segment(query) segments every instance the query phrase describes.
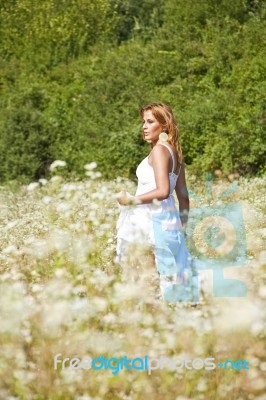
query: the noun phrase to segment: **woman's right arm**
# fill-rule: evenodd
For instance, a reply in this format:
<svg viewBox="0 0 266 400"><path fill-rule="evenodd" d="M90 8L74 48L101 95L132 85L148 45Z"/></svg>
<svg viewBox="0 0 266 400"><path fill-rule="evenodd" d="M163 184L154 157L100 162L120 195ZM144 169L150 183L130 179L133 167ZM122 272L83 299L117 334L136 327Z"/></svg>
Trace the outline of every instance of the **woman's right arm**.
<svg viewBox="0 0 266 400"><path fill-rule="evenodd" d="M179 176L175 187L175 191L178 199L179 205L179 209L180 217L183 229L185 230L186 225L188 220L189 206L189 197L187 188L186 184L185 171L184 163L182 163Z"/></svg>

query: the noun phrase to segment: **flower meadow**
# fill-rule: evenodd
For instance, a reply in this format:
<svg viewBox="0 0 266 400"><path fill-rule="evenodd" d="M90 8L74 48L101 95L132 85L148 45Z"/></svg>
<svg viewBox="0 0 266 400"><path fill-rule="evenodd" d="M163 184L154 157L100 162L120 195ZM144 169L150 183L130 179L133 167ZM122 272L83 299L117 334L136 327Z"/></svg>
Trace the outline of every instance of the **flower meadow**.
<svg viewBox="0 0 266 400"><path fill-rule="evenodd" d="M65 163L56 161L51 167L52 177L24 186L9 185L0 187L0 319L0 399L74 400L128 400L150 398L155 400L222 399L265 399L265 375L266 371L265 326L266 292L265 276L266 260L265 241L266 233L265 178L247 179L231 175L227 179L216 176L213 183L211 202L221 197L232 181L237 182L237 190L220 202L239 202L243 213L247 263L242 266L226 267L223 272L226 278L242 280L248 289L245 297L214 297L212 290L212 270L201 271L200 303L196 305L184 302L166 303L159 292L158 276L151 251L143 246L133 248L127 265L122 267L115 262L115 226L119 211L116 195L122 188L134 194L136 183L120 177L110 181L103 180L95 162L85 165L86 175L85 180L71 182L59 174ZM54 356L58 353L62 358L103 357L160 357L184 359L215 358L216 363L228 360L247 360L250 369L216 368L212 370L179 368L173 369L165 368L153 370L150 375L144 370L122 370L115 374L110 370L54 368ZM203 199L204 208L209 205L204 184L188 173L188 188ZM200 249L204 249L203 228L196 230L194 239ZM195 197L191 197L191 208L198 207Z"/></svg>

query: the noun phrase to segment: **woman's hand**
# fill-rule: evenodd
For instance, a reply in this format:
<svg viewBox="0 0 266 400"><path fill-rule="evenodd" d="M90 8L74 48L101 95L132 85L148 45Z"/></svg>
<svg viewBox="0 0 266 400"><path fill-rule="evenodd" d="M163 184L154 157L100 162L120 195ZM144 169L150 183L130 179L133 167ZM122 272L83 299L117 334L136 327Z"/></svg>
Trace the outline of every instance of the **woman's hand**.
<svg viewBox="0 0 266 400"><path fill-rule="evenodd" d="M122 190L122 191L118 193L117 198L118 201L120 205L124 205L125 206L132 204L133 195L132 197L129 193L124 190Z"/></svg>
<svg viewBox="0 0 266 400"><path fill-rule="evenodd" d="M136 198L124 190L123 190L117 194L117 199L120 205L125 205L123 206L131 205L135 205L140 203L140 201Z"/></svg>

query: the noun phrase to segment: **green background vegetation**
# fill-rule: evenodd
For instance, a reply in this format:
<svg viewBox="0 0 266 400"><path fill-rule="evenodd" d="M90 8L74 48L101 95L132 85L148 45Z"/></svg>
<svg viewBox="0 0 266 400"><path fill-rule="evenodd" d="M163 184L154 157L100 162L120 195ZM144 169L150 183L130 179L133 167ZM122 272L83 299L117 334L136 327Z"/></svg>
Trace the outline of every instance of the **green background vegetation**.
<svg viewBox="0 0 266 400"><path fill-rule="evenodd" d="M96 160L104 177L134 176L136 165L147 152L149 146L142 140L140 128L141 124L138 112L141 106L152 101L161 101L172 105L179 123L186 163L193 172L198 173L220 169L225 173L236 172L247 175L265 174L266 70L266 9L264 0L203 0L196 2L192 0L44 0L40 2L29 0L0 0L0 177L2 181L15 179L32 180L48 175L50 163L56 159L66 160L69 173L84 177L84 164Z"/></svg>

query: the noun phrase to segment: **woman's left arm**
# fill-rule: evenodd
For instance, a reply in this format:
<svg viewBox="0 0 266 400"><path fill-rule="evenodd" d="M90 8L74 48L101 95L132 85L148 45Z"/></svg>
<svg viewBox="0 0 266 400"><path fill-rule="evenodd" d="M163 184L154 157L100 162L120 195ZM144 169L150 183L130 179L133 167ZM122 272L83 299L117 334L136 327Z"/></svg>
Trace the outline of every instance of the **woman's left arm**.
<svg viewBox="0 0 266 400"><path fill-rule="evenodd" d="M190 207L188 190L187 188L185 174L185 167L184 163L182 163L178 179L177 180L175 190L178 199L179 205L179 209L181 222L184 230L185 230L188 221L189 205Z"/></svg>

